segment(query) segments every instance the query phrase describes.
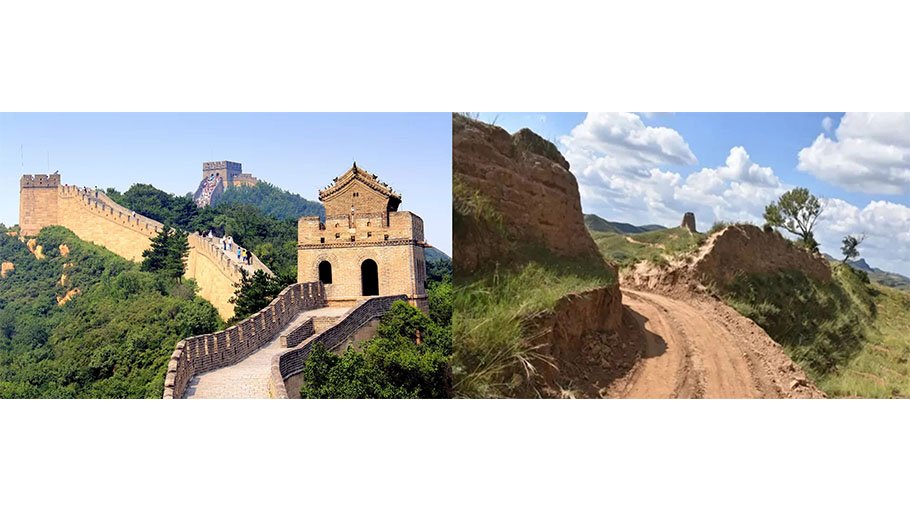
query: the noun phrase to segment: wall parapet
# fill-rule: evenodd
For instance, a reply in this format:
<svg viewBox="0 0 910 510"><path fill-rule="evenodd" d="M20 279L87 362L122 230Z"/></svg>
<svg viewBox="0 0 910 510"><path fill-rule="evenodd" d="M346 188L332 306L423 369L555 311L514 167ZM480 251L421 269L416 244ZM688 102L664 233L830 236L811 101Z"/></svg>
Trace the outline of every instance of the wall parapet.
<svg viewBox="0 0 910 510"><path fill-rule="evenodd" d="M63 185L58 188L61 198L76 199L77 203L90 211L90 212L150 238L155 236L164 227L161 223L141 215L118 204L101 191L69 185Z"/></svg>
<svg viewBox="0 0 910 510"><path fill-rule="evenodd" d="M301 312L326 306L325 290L321 282L295 283L287 287L268 305L260 311L234 326L215 333L194 336L178 342L169 361L163 395L165 399L181 398L190 380L197 374L237 363L270 341L279 333Z"/></svg>
<svg viewBox="0 0 910 510"><path fill-rule="evenodd" d="M269 275L273 275L272 271L254 254L250 252L252 259L252 263L248 265L240 263L236 258L233 253L227 254L218 244L221 238L210 238L191 232L188 236L188 242L191 248L207 258L223 273L230 279L235 282L240 282L241 278L241 270L246 270L250 275L257 270L262 270Z"/></svg>
<svg viewBox="0 0 910 510"><path fill-rule="evenodd" d="M316 336L304 344L276 355L272 358L269 386L270 395L274 398L284 399L289 398L285 381L289 378L302 372L306 361L315 345L321 344L328 350L332 350L341 345L367 323L386 314L396 301L407 301L407 295L377 297L365 300L351 310L337 323Z"/></svg>

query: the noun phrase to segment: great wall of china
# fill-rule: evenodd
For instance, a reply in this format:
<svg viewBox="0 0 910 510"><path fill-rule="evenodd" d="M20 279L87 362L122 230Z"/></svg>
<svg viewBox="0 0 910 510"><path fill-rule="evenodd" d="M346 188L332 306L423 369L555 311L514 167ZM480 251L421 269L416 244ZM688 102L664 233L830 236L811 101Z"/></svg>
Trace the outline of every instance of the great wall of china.
<svg viewBox="0 0 910 510"><path fill-rule="evenodd" d="M299 394L304 363L316 344L336 352L372 337L379 319L398 300L409 302L411 297L405 294L362 298L345 306L328 307L326 289L322 281L294 283L284 289L268 306L238 324L219 332L191 337L177 343L168 364L162 398L296 398ZM125 258L137 262L142 261L142 253L151 246L151 240L164 226L160 223L121 206L100 191L61 184L59 175L23 175L20 182L20 234L22 238L36 236L43 227L53 225L66 227L83 240L100 245ZM229 302L241 277L241 266L250 272L260 269L272 273L254 254L250 266L243 266L219 247L220 239L189 233L188 237L189 251L184 277L197 281L200 296L211 302L225 319L232 317L234 306Z"/></svg>
<svg viewBox="0 0 910 510"><path fill-rule="evenodd" d="M135 262L142 261L142 252L151 246L151 240L164 227L161 223L138 214L119 205L100 191L60 183L60 174L46 175L23 175L20 181L20 236L35 236L44 226L58 225L68 228L81 239L104 247L118 255ZM217 246L216 241L191 232L187 237L190 248L184 277L194 279L199 287L199 294L215 306L222 318L227 319L233 316L234 305L229 302L235 291L234 284L241 281L241 267L251 273L258 269L272 273L254 254L250 266L242 265L233 257L227 255Z"/></svg>

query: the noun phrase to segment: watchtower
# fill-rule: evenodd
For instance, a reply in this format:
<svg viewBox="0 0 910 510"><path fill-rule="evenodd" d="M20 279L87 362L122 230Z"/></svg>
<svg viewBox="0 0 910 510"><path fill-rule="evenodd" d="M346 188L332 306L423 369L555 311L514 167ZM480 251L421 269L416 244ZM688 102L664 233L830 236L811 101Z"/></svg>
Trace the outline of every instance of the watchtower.
<svg viewBox="0 0 910 510"><path fill-rule="evenodd" d="M317 216L299 218L298 226L298 282L320 280L324 285L329 303L336 306L349 305L368 296L406 294L414 305L426 310L426 277L424 227L421 217L407 211L398 211L402 196L376 176L355 165L319 192L319 198L325 207L326 215L324 224Z"/></svg>
<svg viewBox="0 0 910 510"><path fill-rule="evenodd" d="M26 236L35 236L43 227L59 223L59 199L60 176L57 172L49 175L41 174L23 175L20 180L20 197L19 218L20 234Z"/></svg>

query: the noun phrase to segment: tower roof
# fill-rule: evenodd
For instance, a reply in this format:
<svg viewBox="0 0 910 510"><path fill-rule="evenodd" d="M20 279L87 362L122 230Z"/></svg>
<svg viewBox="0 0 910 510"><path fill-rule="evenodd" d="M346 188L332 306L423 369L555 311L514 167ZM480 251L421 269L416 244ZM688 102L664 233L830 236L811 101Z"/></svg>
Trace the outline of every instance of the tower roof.
<svg viewBox="0 0 910 510"><path fill-rule="evenodd" d="M352 182L356 180L381 194L389 199L390 203L396 206L401 202L401 195L393 190L389 185L379 180L378 177L357 166L355 161L352 167L340 176L334 179L333 183L319 192L319 200L324 202L339 194Z"/></svg>

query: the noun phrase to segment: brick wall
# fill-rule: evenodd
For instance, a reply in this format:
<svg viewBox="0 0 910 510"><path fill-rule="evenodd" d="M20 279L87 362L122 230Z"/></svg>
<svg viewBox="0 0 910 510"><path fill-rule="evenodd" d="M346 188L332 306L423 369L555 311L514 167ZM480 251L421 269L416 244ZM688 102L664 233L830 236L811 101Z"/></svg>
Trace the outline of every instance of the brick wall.
<svg viewBox="0 0 910 510"><path fill-rule="evenodd" d="M261 311L232 327L215 333L195 336L178 342L169 362L165 383L163 398L181 398L190 379L197 374L237 363L273 339L302 311L324 307L326 303L324 289L319 282L293 284L284 289L272 302ZM294 332L298 336L307 332L299 329ZM312 321L308 325L312 332Z"/></svg>
<svg viewBox="0 0 910 510"><path fill-rule="evenodd" d="M402 295L371 298L367 300L350 310L340 321L305 344L275 356L272 361L270 381L270 394L272 398L289 398L285 380L302 372L305 362L314 346L321 343L328 350L334 350L356 335L359 329L388 312L395 301L407 300L407 296Z"/></svg>
<svg viewBox="0 0 910 510"><path fill-rule="evenodd" d="M329 302L339 304L351 304L365 298L362 294L361 266L366 259L376 261L379 285L379 296L406 294L416 305L426 300L425 282L426 278L424 247L411 242L401 241L400 244L386 243L375 245L356 245L340 246L322 249L298 249L298 281L319 281L318 267L321 262L328 261L332 268L332 284L326 284L326 292Z"/></svg>

